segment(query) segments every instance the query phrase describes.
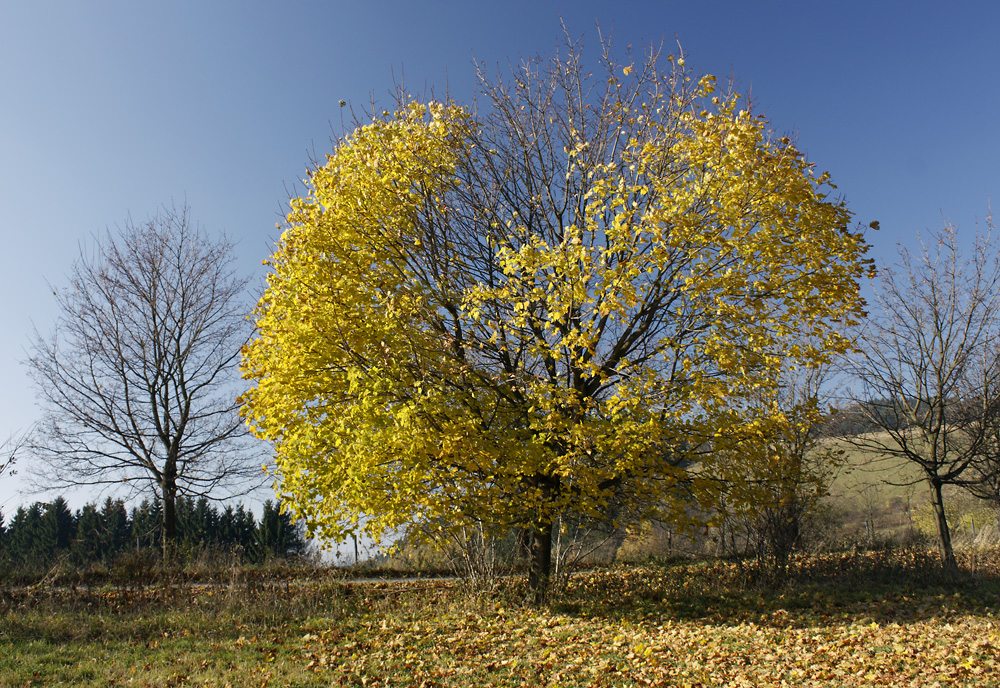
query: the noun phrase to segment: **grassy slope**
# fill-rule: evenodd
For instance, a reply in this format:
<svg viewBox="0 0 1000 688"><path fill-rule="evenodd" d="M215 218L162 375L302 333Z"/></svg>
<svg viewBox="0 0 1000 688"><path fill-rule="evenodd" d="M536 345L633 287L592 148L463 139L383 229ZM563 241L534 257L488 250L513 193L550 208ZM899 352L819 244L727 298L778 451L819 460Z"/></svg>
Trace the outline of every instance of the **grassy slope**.
<svg viewBox="0 0 1000 688"><path fill-rule="evenodd" d="M779 592L742 591L739 571L728 563L636 567L593 572L577 577L548 611L523 607L515 602L524 592L514 587L489 596L473 595L442 582L355 584L320 582L207 587L159 587L136 591L7 591L0 607L0 685L271 686L498 686L781 685L934 685L1000 686L1000 628L995 615L1000 607L1000 563L994 562L973 578L942 586L931 560L912 554L841 555L800 562L794 581Z"/></svg>
<svg viewBox="0 0 1000 688"><path fill-rule="evenodd" d="M864 451L841 441L836 445L844 451L844 464L834 481L833 494L855 494L874 487L879 487L887 498L912 498L918 494L922 499L926 490L922 474L914 464L898 460L881 458L873 453Z"/></svg>
<svg viewBox="0 0 1000 688"><path fill-rule="evenodd" d="M871 517L881 536L901 541L908 530L916 530L931 538L937 537L931 514L929 490L920 469L914 464L897 459L887 459L859 449L841 441L837 445L844 450L844 462L831 487L831 502L856 520L855 529L861 531L864 517ZM967 544L975 537L982 535L984 525L990 530L986 534L989 544L995 544L999 535L996 530L996 511L987 503L976 499L960 488L945 486L945 501L951 527L960 544ZM860 531L857 538L863 540Z"/></svg>

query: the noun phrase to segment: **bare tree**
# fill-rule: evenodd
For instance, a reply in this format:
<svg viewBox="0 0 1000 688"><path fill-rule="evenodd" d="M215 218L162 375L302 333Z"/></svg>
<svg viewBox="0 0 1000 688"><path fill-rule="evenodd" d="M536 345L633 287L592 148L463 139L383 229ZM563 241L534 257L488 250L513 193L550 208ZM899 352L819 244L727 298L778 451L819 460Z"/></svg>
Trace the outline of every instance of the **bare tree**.
<svg viewBox="0 0 1000 688"><path fill-rule="evenodd" d="M22 434L12 434L5 440L0 443L0 476L5 474L12 475L16 472L13 467L16 462L18 453L24 446L29 433L26 432Z"/></svg>
<svg viewBox="0 0 1000 688"><path fill-rule="evenodd" d="M36 332L27 366L37 387L44 416L32 438L32 448L39 459L38 484L50 487L127 484L137 491L155 491L162 503L165 554L176 535L176 497L180 494L209 496L224 488L227 494L251 489L262 482L260 464L238 412L236 361L252 329L246 317L246 279L235 275L233 244L224 237L216 241L192 224L187 208L164 210L142 225L128 221L122 229L95 240L92 250L82 250L70 273L68 288L55 292L61 313L49 339Z"/></svg>
<svg viewBox="0 0 1000 688"><path fill-rule="evenodd" d="M950 225L931 235L917 254L901 248L898 268L883 271L877 291L879 311L869 322L861 338L862 349L852 363L858 382L854 408L875 428L848 440L873 455L912 462L921 469L930 491L943 564L951 569L956 566L941 490L945 485L974 486L985 478L979 470L989 438L989 418L995 416L1000 405L1000 365L995 352L1000 329L1000 254L990 231L983 237L977 233L968 258L961 253L956 228ZM992 230L992 218L987 218L988 230Z"/></svg>
<svg viewBox="0 0 1000 688"><path fill-rule="evenodd" d="M971 478L965 486L973 496L1000 506L1000 403L996 403L989 407L981 407L971 420L969 433L979 437L980 445L978 455L970 467ZM994 340L989 347L985 347L976 364L976 369L983 369L989 366L1000 367L1000 340Z"/></svg>

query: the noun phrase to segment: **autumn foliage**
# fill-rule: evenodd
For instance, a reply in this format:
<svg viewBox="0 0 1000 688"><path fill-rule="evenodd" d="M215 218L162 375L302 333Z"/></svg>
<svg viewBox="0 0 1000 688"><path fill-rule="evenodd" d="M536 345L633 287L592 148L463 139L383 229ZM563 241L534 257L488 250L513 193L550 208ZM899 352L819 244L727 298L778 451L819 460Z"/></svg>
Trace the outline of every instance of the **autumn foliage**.
<svg viewBox="0 0 1000 688"><path fill-rule="evenodd" d="M404 530L414 537L471 525L502 533L514 527L531 533L532 587L542 595L547 585L553 523L562 514L594 519L685 518L693 502L710 499L718 483L699 468L706 449L757 436L769 423L786 421L776 404L770 417L742 411L779 390L781 369L814 366L849 347L839 328L863 315L857 281L868 273L864 242L825 174L819 174L788 138L778 137L738 94L721 92L712 76L695 77L678 57L662 72L655 53L618 63L605 51L599 77L588 73L573 45L565 53L525 65L504 78L482 77L479 109L400 96L396 111L382 113L339 140L326 162L310 172L307 195L293 200L257 313L258 336L244 350L243 371L253 383L243 413L257 436L274 444L280 491L316 534L339 539L359 531L375 538Z"/></svg>

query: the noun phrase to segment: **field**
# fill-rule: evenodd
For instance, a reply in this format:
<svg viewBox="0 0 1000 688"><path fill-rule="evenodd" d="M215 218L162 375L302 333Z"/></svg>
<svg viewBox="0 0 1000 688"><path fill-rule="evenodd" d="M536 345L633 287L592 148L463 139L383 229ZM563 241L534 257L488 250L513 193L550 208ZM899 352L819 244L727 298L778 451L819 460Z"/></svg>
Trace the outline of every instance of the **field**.
<svg viewBox="0 0 1000 688"><path fill-rule="evenodd" d="M1000 686L1000 555L995 512L957 491L949 492L949 518L960 549L961 574L946 577L928 550L935 545L925 489L910 466L895 467L849 450L821 517L811 522L807 551L827 552L794 558L785 584L762 588L737 560L662 558L727 554L709 529L688 536L649 526L613 544L601 561L632 561L580 572L563 583L546 609L527 607L521 580L501 578L491 590L474 590L452 579L352 580L344 571L303 568L260 570L235 565L159 574L156 582L128 585L129 575L94 579L58 574L26 587L12 577L0 592L0 688L19 686L569 686Z"/></svg>
<svg viewBox="0 0 1000 688"><path fill-rule="evenodd" d="M844 450L844 462L837 472L830 488L830 497L826 503L833 508L831 515L839 522L835 542L823 543L828 545L858 542L868 546L891 542L898 544L920 539L933 546L937 535L930 503L930 493L922 473L915 464L897 459L884 459L842 442L838 446ZM1000 546L1000 533L997 528L998 516L996 509L956 486L945 486L944 497L953 541L960 546Z"/></svg>
<svg viewBox="0 0 1000 688"><path fill-rule="evenodd" d="M265 578L239 574L213 584L159 584L136 588L24 588L3 590L0 606L0 686L602 686L913 685L1000 686L1000 559L964 555L965 574L947 580L929 555L910 550L886 553L847 553L795 560L788 584L770 591L749 586L734 562L665 562L588 571L572 577L546 610L524 606L518 581L506 581L489 593L471 591L450 580L351 582L326 574L306 578Z"/></svg>

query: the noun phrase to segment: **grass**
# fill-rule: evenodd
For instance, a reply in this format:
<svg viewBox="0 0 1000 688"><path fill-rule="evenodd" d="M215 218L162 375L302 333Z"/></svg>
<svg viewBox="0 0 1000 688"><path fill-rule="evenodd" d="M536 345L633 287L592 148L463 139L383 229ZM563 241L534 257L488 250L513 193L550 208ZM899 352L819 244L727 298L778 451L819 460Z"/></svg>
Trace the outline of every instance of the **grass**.
<svg viewBox="0 0 1000 688"><path fill-rule="evenodd" d="M935 685L1000 686L1000 619L1000 557L979 555L976 574L946 579L929 556L918 552L833 555L796 560L789 583L777 590L746 588L739 568L731 562L667 563L597 570L576 576L546 610L523 606L520 583L512 582L490 594L473 593L450 581L352 583L321 577L303 581L246 579L234 585L160 584L139 588L20 588L3 591L0 603L0 686L496 686Z"/></svg>
<svg viewBox="0 0 1000 688"><path fill-rule="evenodd" d="M937 537L929 490L922 472L916 464L900 459L888 459L838 440L835 445L844 451L844 461L830 487L829 503L841 522L839 541L884 541L905 542L920 538L933 539ZM943 492L953 541L962 544L1000 544L996 509L987 503L974 497L960 487L947 485Z"/></svg>

